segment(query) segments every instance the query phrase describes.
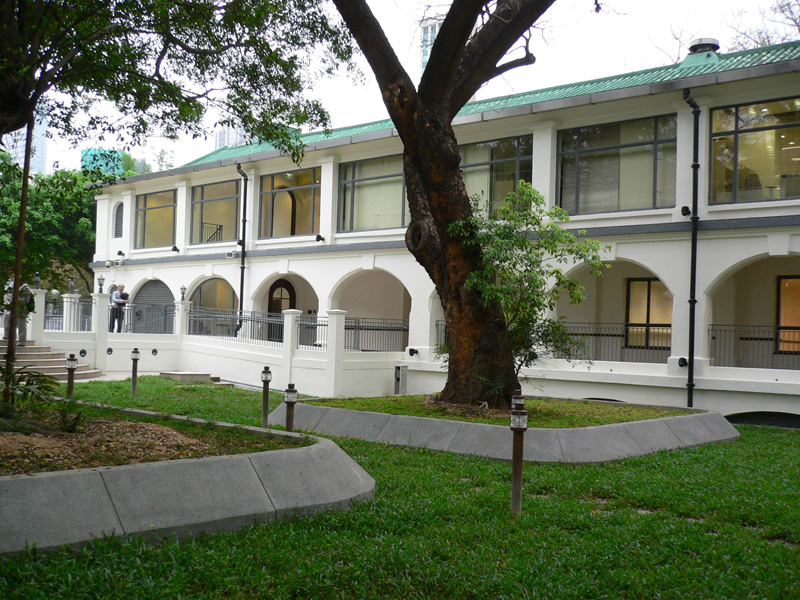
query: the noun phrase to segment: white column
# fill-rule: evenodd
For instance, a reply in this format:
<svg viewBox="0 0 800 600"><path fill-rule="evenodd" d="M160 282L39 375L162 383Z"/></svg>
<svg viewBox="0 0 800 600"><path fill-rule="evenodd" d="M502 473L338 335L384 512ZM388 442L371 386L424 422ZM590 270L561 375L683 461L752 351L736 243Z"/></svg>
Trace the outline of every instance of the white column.
<svg viewBox="0 0 800 600"><path fill-rule="evenodd" d="M345 319L348 311L337 309L330 309L328 313L328 318L326 354L325 385L325 395L332 397L340 396L343 385L343 368L345 333Z"/></svg>
<svg viewBox="0 0 800 600"><path fill-rule="evenodd" d="M92 293L93 306L92 309L92 328L95 338L95 368L104 371L107 369L107 358L109 315L109 300L110 294L106 293Z"/></svg>
<svg viewBox="0 0 800 600"><path fill-rule="evenodd" d="M295 351L297 347L297 318L303 314L302 310L294 309L288 309L283 311L284 324L283 339L283 374L284 380L287 384L292 381L292 362Z"/></svg>
<svg viewBox="0 0 800 600"><path fill-rule="evenodd" d="M111 231L114 225L111 213L111 196L108 194L100 194L95 197L96 205L96 224L106 223L106 227L96 227L96 233L94 261L106 261L110 256L109 243L109 239L112 234Z"/></svg>
<svg viewBox="0 0 800 600"><path fill-rule="evenodd" d="M532 146L533 158L532 186L546 198L548 207L557 205L556 190L557 156L557 125L555 121L546 121L535 124L533 131L533 142Z"/></svg>
<svg viewBox="0 0 800 600"><path fill-rule="evenodd" d="M320 220L319 233L324 239L323 244L331 244L334 242L336 231L338 187L338 161L336 157L332 156L321 157L319 161L321 169L320 208Z"/></svg>
<svg viewBox="0 0 800 600"><path fill-rule="evenodd" d="M63 304L63 323L62 332L72 332L76 331L76 327L79 314L78 302L80 298L80 294L68 294L62 294Z"/></svg>
<svg viewBox="0 0 800 600"><path fill-rule="evenodd" d="M44 330L45 308L45 300L47 291L42 289L31 289L35 302L35 312L30 315L30 319L28 337L28 341L37 341L39 345L44 345Z"/></svg>
<svg viewBox="0 0 800 600"><path fill-rule="evenodd" d="M183 251L190 243L191 237L191 200L190 195L191 191L187 181L180 181L176 183L176 212L175 216L176 220L175 241L175 245Z"/></svg>

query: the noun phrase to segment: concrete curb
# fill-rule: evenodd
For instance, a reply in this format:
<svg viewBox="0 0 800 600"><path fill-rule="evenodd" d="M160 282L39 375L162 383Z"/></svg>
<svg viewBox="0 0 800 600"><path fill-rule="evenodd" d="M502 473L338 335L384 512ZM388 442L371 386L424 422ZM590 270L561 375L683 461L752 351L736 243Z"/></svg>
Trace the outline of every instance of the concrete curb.
<svg viewBox="0 0 800 600"><path fill-rule="evenodd" d="M524 458L525 462L583 464L604 462L666 450L734 440L740 433L718 412L699 412L680 416L617 424L569 429L528 429L524 441ZM295 428L338 437L353 437L375 442L476 455L510 462L513 435L508 426L482 424L325 407L297 402L294 417ZM286 406L282 403L270 415L271 422L285 426Z"/></svg>
<svg viewBox="0 0 800 600"><path fill-rule="evenodd" d="M49 550L65 545L80 546L94 539L108 536L133 534L148 537L178 536L189 537L200 534L236 530L254 523L310 515L326 509L345 509L374 495L375 480L331 440L315 437L316 443L306 447L247 454L167 461L111 467L0 477L0 553L19 553L34 544L38 550ZM286 432L269 431L269 435L298 436ZM233 425L216 422L221 427Z"/></svg>

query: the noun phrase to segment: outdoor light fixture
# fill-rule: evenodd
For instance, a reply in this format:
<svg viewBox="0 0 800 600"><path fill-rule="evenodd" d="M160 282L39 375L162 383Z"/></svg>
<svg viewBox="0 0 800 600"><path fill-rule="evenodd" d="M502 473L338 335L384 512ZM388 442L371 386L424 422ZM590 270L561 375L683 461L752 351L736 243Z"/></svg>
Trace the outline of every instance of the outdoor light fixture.
<svg viewBox="0 0 800 600"><path fill-rule="evenodd" d="M511 510L513 515L519 515L521 511L522 472L523 458L523 448L524 434L528 427L528 414L525 409L523 397L520 390L516 390L512 398L512 402L510 420L510 427L513 433L512 460L511 499Z"/></svg>
<svg viewBox="0 0 800 600"><path fill-rule="evenodd" d="M417 349L413 348L409 348L408 350L409 356L413 357L414 356L420 353L419 352Z"/></svg>
<svg viewBox="0 0 800 600"><path fill-rule="evenodd" d="M265 429L268 425L268 415L269 409L268 405L269 395L269 388L272 378L272 374L269 367L265 365L260 375L262 383L262 411L261 426Z"/></svg>
<svg viewBox="0 0 800 600"><path fill-rule="evenodd" d="M324 241L325 239L321 234L317 234L316 237L316 241L319 242Z"/></svg>
<svg viewBox="0 0 800 600"><path fill-rule="evenodd" d="M125 256L125 253L123 251L119 250L118 249L117 255L123 257Z"/></svg>
<svg viewBox="0 0 800 600"><path fill-rule="evenodd" d="M69 293L72 294L76 293L76 279L72 278L68 278L69 289Z"/></svg>
<svg viewBox="0 0 800 600"><path fill-rule="evenodd" d="M181 301L185 301L185 294L187 289L185 285L184 287L183 284L180 288L181 296Z"/></svg>
<svg viewBox="0 0 800 600"><path fill-rule="evenodd" d="M110 268L112 266L112 262L110 260L106 260L105 262L105 266L106 268Z"/></svg>
<svg viewBox="0 0 800 600"><path fill-rule="evenodd" d="M38 273L37 273L33 280L34 288L35 289L41 289L39 288L40 284L40 280L41 281L39 276Z"/></svg>
<svg viewBox="0 0 800 600"><path fill-rule="evenodd" d="M131 386L132 384L131 396L134 397L136 396L137 379L138 363L141 355L138 348L134 348L130 355L132 362L132 371Z"/></svg>
<svg viewBox="0 0 800 600"><path fill-rule="evenodd" d="M99 288L99 293L103 294L103 286L105 282L105 278L102 274L98 276L97 280Z"/></svg>
<svg viewBox="0 0 800 600"><path fill-rule="evenodd" d="M691 209L687 206L682 206L681 209L681 215L685 217L690 216L691 214Z"/></svg>
<svg viewBox="0 0 800 600"><path fill-rule="evenodd" d="M179 252L179 248L175 245L173 245L171 249L174 252Z"/></svg>
<svg viewBox="0 0 800 600"><path fill-rule="evenodd" d="M66 368L68 372L67 393L67 397L70 398L72 397L74 388L74 381L75 371L78 366L78 360L72 352L66 360Z"/></svg>
<svg viewBox="0 0 800 600"><path fill-rule="evenodd" d="M293 432L294 412L295 405L298 397L298 393L293 383L289 383L287 388L284 392L284 402L286 405L286 431Z"/></svg>

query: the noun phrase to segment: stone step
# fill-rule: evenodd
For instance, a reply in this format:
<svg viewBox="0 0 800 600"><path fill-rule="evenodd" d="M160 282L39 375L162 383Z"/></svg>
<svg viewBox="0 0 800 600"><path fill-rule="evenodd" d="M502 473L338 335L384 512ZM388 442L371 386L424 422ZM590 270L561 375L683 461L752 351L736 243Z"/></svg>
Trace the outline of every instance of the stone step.
<svg viewBox="0 0 800 600"><path fill-rule="evenodd" d="M94 378L99 377L103 374L102 371L93 369L89 369L82 371L76 371L74 379L77 380L93 379ZM64 372L52 373L55 378L60 381L68 381L68 374L65 370Z"/></svg>
<svg viewBox="0 0 800 600"><path fill-rule="evenodd" d="M66 354L62 352L53 352L49 346L36 346L34 340L28 340L25 346L18 346L15 358L15 364L16 368L27 366L32 370L51 375L61 381L65 381L69 378L66 368ZM90 368L89 364L79 364L75 373L75 380L96 378L102 375L102 371ZM5 353L0 345L0 361L4 362Z"/></svg>

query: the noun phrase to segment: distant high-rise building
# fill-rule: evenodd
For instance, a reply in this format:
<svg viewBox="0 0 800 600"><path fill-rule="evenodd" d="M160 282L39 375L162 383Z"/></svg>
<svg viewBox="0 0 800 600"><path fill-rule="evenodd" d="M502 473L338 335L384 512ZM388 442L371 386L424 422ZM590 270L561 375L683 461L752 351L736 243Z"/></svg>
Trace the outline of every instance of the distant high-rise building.
<svg viewBox="0 0 800 600"><path fill-rule="evenodd" d="M217 149L228 146L229 147L243 145L249 143L249 139L244 130L241 126L236 127L226 126L215 133L215 149Z"/></svg>
<svg viewBox="0 0 800 600"><path fill-rule="evenodd" d="M444 20L444 16L437 16L433 17L426 17L420 22L421 32L420 44L421 54L421 65L423 73L427 64L433 44Z"/></svg>
<svg viewBox="0 0 800 600"><path fill-rule="evenodd" d="M46 121L42 120L37 120L34 127L33 134L31 164L31 172L40 173L45 173L46 169L47 140L46 136L48 127ZM4 149L10 154L12 158L21 168L24 164L25 152L26 128L23 128L3 137L3 141Z"/></svg>

